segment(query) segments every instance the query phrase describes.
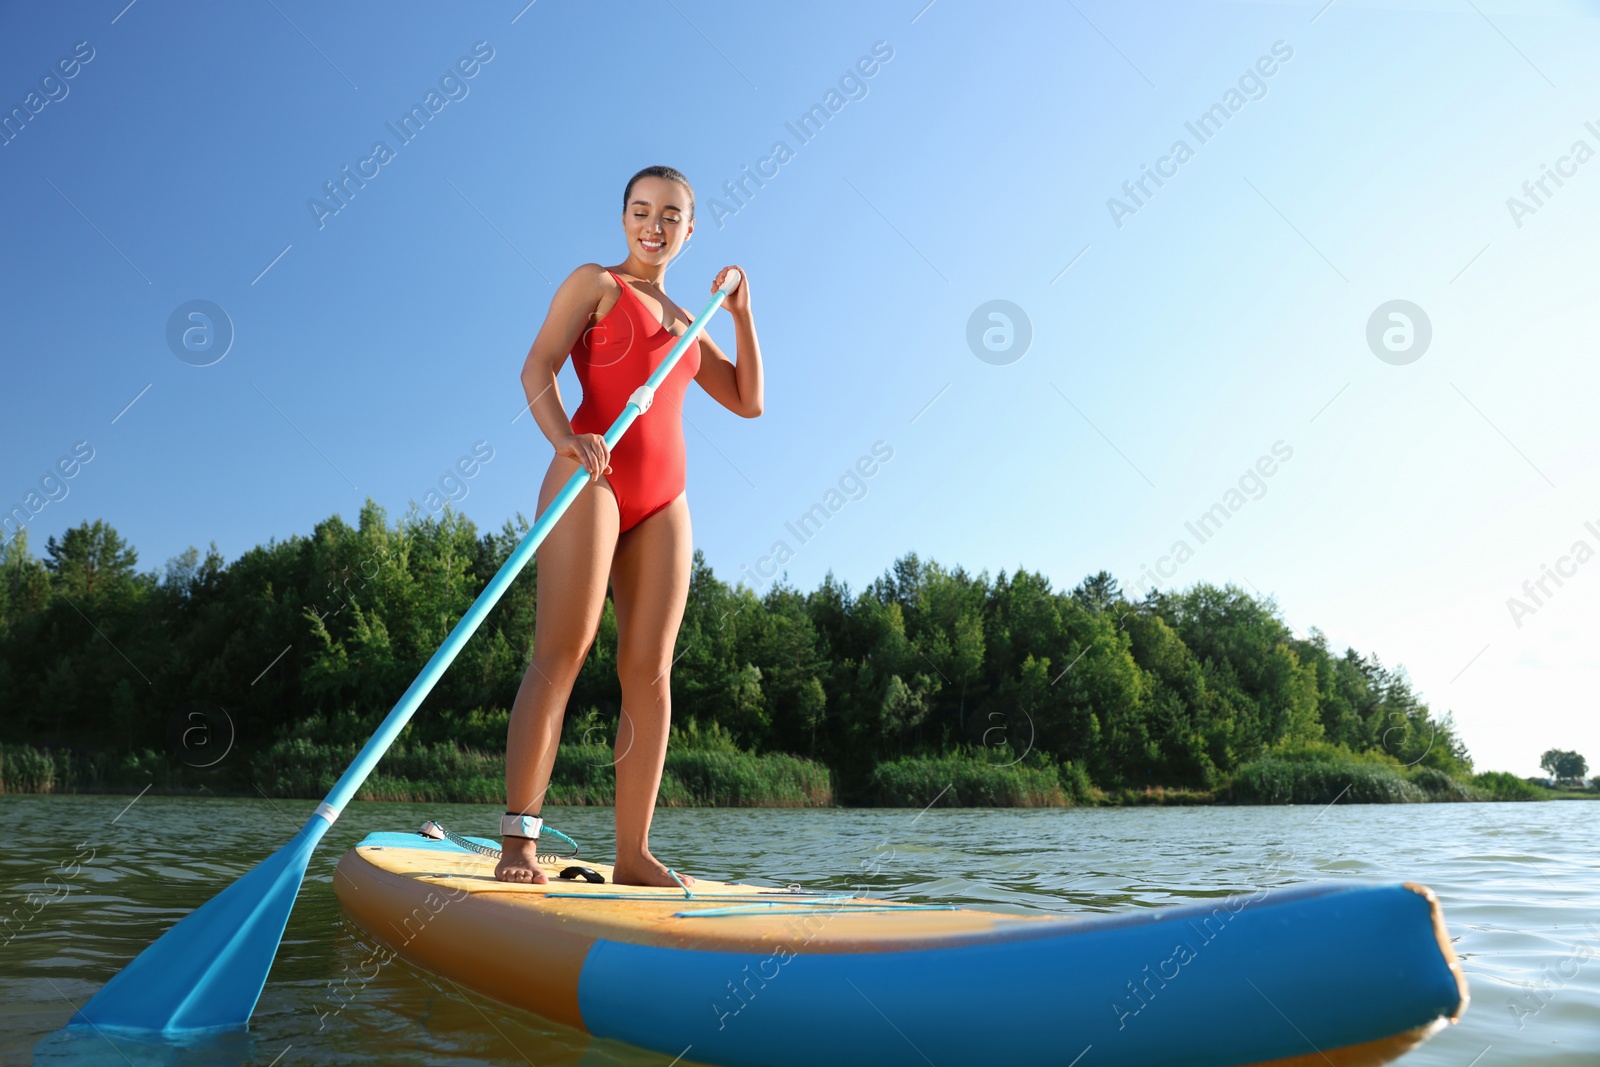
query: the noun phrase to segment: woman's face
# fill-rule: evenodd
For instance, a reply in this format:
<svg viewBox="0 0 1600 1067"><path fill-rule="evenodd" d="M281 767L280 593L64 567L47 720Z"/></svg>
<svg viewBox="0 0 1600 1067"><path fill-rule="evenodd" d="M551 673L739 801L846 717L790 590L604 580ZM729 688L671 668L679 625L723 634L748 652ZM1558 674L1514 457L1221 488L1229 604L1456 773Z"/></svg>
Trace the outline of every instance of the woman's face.
<svg viewBox="0 0 1600 1067"><path fill-rule="evenodd" d="M664 178L648 177L635 182L623 215L624 228L630 243L632 254L647 264L665 264L676 255L695 227L689 217L689 192L679 183Z"/></svg>

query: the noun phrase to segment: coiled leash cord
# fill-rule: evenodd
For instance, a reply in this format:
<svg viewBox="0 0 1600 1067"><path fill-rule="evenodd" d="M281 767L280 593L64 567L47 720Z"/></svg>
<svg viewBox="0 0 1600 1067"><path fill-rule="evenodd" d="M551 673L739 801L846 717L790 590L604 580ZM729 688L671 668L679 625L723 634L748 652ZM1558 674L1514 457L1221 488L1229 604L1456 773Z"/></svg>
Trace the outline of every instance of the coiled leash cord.
<svg viewBox="0 0 1600 1067"><path fill-rule="evenodd" d="M434 840L447 840L458 847L490 858L499 859L503 853L500 849L474 841L452 831L435 821L430 820L424 823L418 832L421 836ZM576 856L579 848L574 840L554 828L545 826L540 837L555 836L571 851L549 853L537 852L536 862L553 863Z"/></svg>

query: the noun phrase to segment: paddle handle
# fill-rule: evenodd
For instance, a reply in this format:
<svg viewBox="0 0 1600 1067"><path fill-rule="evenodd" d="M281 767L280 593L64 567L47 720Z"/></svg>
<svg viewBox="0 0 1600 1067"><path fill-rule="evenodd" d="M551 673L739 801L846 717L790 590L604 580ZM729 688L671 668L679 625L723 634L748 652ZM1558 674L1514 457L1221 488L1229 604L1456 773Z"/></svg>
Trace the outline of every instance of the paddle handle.
<svg viewBox="0 0 1600 1067"><path fill-rule="evenodd" d="M589 472L580 467L570 478L472 604L329 793L318 806L307 827L323 819L329 826L342 812L452 662L590 479ZM726 298L743 281L739 270L730 270L723 284L639 390L635 392L604 436L608 449L613 449L635 420L649 407L654 393Z"/></svg>

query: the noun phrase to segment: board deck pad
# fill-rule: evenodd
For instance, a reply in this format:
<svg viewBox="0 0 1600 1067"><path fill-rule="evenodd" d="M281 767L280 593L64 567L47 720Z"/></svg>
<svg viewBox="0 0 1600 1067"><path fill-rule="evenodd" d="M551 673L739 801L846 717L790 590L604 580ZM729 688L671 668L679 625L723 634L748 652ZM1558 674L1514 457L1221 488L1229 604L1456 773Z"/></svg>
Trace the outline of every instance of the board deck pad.
<svg viewBox="0 0 1600 1067"><path fill-rule="evenodd" d="M611 865L574 858L539 864L551 881L537 885L495 881L496 859L412 834L372 834L353 851L374 867L436 888L447 900L465 894L476 902L557 919L570 930L614 940L730 951L758 949L778 934L791 934L795 918L806 918L808 952L851 952L880 947L943 943L968 935L986 939L1003 928L1035 928L1075 921L1064 917L1014 915L951 907L930 910L923 906L833 893L717 881L698 877L689 890L615 885ZM606 878L603 884L557 878L560 869L576 865L589 867ZM492 840L469 838L479 844L496 847ZM884 915L895 912L895 922L884 923Z"/></svg>

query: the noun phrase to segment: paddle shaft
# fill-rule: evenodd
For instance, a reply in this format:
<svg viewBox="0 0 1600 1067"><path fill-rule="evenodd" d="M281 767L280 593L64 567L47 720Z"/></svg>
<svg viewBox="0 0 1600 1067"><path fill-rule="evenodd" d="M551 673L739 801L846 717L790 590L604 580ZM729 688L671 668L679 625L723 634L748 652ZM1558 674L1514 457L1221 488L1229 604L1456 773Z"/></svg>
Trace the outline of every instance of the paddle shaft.
<svg viewBox="0 0 1600 1067"><path fill-rule="evenodd" d="M312 816L311 824L323 818L330 825L353 797L440 678L592 476L581 466L569 479L446 638ZM610 451L649 404L654 390L660 386L724 300L742 280L737 271L730 271L723 287L715 292L701 313L678 340L641 389L636 391L603 437Z"/></svg>

